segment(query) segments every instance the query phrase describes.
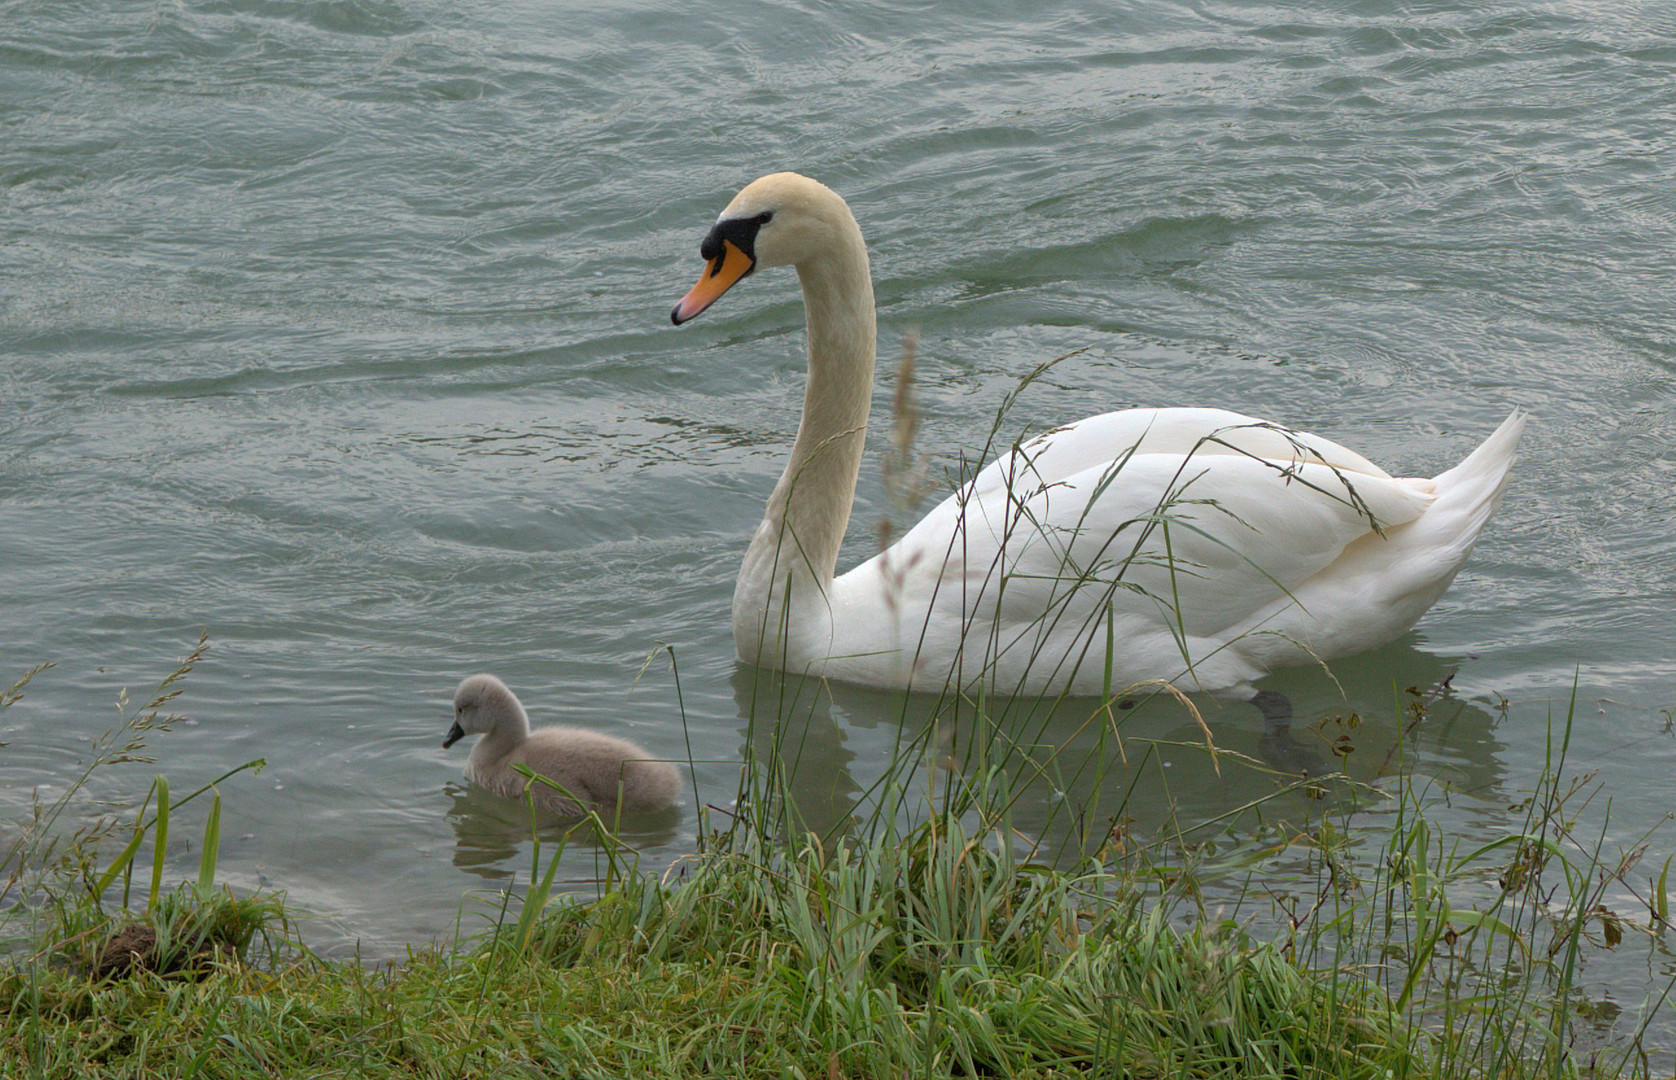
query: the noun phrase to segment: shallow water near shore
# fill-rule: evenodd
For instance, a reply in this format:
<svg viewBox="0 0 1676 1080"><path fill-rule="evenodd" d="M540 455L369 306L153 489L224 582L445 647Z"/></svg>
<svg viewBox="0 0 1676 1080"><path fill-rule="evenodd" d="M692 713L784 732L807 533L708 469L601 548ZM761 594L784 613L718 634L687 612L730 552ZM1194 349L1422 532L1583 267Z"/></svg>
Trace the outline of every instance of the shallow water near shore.
<svg viewBox="0 0 1676 1080"><path fill-rule="evenodd" d="M540 722L596 724L692 766L696 790L681 818L628 830L653 870L693 850L698 802L727 808L751 737L751 674L734 662L727 608L738 561L784 458L801 408L802 312L794 274L763 272L679 331L667 312L701 270L697 242L734 191L762 172L795 167L843 193L868 236L879 298L881 370L867 460L842 567L874 550L895 355L917 331L921 446L937 472L980 450L1000 402L1035 365L1073 350L1004 419L1003 437L1125 405L1202 404L1244 411L1338 439L1396 473L1430 475L1460 459L1516 405L1534 414L1505 505L1452 589L1411 635L1374 653L1270 679L1299 705L1298 739L1331 756L1321 718L1358 713L1369 753L1397 743L1403 689L1452 682L1408 750L1450 795L1446 822L1469 842L1507 828L1577 684L1573 768L1599 771L1611 801L1608 843L1628 844L1667 815L1676 765L1676 325L1669 304L1676 233L1676 21L1658 5L1352 3L1315 7L1233 2L1010 9L917 4L656 6L355 0L183 0L108 4L0 0L0 680L54 661L0 721L0 803L10 820L70 781L125 686L138 698L207 630L212 645L180 704L194 722L157 740L158 768L187 789L256 756L268 769L226 782L222 875L237 886L284 889L324 952L390 955L494 914L474 897L528 870L528 828L518 812L462 786L464 746L441 750L453 684L479 669L504 677ZM904 735L900 697L839 686L807 708L796 788L815 821L848 815ZM1180 748L1134 794L1152 812L1205 820L1273 789L1268 776L1215 777L1204 755ZM1631 949L1590 962L1591 992L1629 1006L1676 967ZM1219 744L1263 756L1261 719L1248 707L1201 701ZM1172 744L1199 738L1185 714L1158 704L1136 709L1125 731ZM143 791L151 766L98 777L98 795ZM598 853L582 843L560 878L587 881ZM1676 842L1658 832L1645 865L1660 866Z"/></svg>

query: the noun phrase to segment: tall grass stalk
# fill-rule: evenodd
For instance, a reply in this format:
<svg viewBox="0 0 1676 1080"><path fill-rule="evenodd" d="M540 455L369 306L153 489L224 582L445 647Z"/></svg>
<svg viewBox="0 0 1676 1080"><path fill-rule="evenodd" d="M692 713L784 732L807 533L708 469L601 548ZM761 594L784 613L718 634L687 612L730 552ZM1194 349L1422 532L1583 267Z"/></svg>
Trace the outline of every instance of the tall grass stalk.
<svg viewBox="0 0 1676 1080"><path fill-rule="evenodd" d="M126 763L150 763L149 740L154 734L165 733L186 718L180 714L163 710L184 691L184 681L208 649L208 635L202 633L186 657L166 676L143 705L131 708L126 689L120 693L117 704L122 719L93 740L86 764L51 803L32 802L30 821L0 858L0 904L14 900L18 887L44 870L57 852L64 852L73 862L97 847L116 825L115 819L104 815L63 835L59 829L60 819L82 796L90 780L103 769ZM21 698L24 685L52 664L44 664L32 670L0 696L0 708L8 707Z"/></svg>
<svg viewBox="0 0 1676 1080"><path fill-rule="evenodd" d="M130 708L125 690L118 700L122 721L93 740L90 761L51 804L33 803L31 821L8 850L5 895L16 899L0 915L7 934L24 946L12 963L33 982L43 974L38 962L45 956L87 973L122 971L134 966L162 972L193 964L218 951L241 956L255 936L261 935L270 952L289 935L281 906L272 899L238 898L215 886L220 848L221 795L215 785L243 771L258 771L266 764L261 758L230 769L181 798L172 798L168 777L157 773L128 825L104 803L91 820L64 830L60 823L78 812L78 800L101 770L154 762L150 741L185 718L163 710L184 690L184 680L206 652L208 638L202 637L141 707ZM182 808L207 791L213 793L200 844L196 882L172 891L164 887L172 826ZM151 840L151 862L143 907L135 914L128 911L132 873L146 840ZM102 842L125 832L128 840L108 865L99 865ZM22 685L49 664L35 670L0 697L7 707L20 699Z"/></svg>

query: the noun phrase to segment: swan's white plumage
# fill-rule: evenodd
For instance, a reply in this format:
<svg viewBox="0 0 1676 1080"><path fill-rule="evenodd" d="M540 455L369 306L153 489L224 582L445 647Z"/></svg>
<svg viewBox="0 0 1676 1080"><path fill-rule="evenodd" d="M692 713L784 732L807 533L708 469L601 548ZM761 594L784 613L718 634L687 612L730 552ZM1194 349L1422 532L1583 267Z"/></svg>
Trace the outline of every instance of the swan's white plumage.
<svg viewBox="0 0 1676 1080"><path fill-rule="evenodd" d="M833 655L821 669L832 676L869 682L941 679L959 641L980 641L997 685L1098 691L1105 678L1106 610L1112 610L1114 680L1118 686L1148 678L1184 676L1188 687L1246 692L1249 682L1273 668L1376 646L1410 628L1459 570L1505 476L1508 457L1492 455L1491 472L1470 471L1477 490L1463 499L1446 481L1393 478L1374 468L1351 472L1355 454L1313 436L1261 458L1207 444L1160 452L1143 438L1137 450L1066 475L1030 459L1028 443L933 510L893 547L833 581ZM1122 421L1162 420L1256 453L1241 437L1257 421L1211 410L1130 410ZM882 626L920 655L919 670L886 669L876 644ZM1514 416L1503 434L1508 451L1524 419ZM1465 520L1449 512L1463 502L1476 512Z"/></svg>
<svg viewBox="0 0 1676 1080"><path fill-rule="evenodd" d="M1098 692L1105 680L1109 637L1114 685L1167 677L1188 688L1242 693L1270 669L1366 650L1404 632L1435 602L1461 567L1506 483L1525 416L1516 411L1471 457L1434 479L1394 478L1359 454L1326 439L1216 408L1134 409L1090 417L1026 440L936 507L890 548L840 577L832 574L853 497L868 409L875 347L871 282L858 227L840 197L806 177L779 173L750 184L723 213L721 223L766 219L753 236L756 266L797 265L809 319L810 377L798 440L742 566L733 608L739 656L749 662L875 685L929 689L981 679L1001 691Z"/></svg>

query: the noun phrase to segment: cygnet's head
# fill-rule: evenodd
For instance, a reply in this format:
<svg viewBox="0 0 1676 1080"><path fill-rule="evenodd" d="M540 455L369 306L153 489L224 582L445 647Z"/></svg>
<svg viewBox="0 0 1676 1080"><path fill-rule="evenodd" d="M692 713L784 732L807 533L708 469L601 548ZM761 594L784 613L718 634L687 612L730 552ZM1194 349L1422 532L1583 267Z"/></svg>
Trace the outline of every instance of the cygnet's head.
<svg viewBox="0 0 1676 1080"><path fill-rule="evenodd" d="M735 284L758 268L800 264L848 243L860 244L860 234L848 206L840 196L819 182L791 171L761 177L739 192L726 208L701 244L700 253L709 265L698 282L672 312L672 320L677 326L695 317Z"/></svg>
<svg viewBox="0 0 1676 1080"><path fill-rule="evenodd" d="M479 674L467 678L461 682L454 695L454 720L443 745L446 749L468 734L489 734L509 728L527 732L528 720L523 708L516 696L501 680L490 674Z"/></svg>

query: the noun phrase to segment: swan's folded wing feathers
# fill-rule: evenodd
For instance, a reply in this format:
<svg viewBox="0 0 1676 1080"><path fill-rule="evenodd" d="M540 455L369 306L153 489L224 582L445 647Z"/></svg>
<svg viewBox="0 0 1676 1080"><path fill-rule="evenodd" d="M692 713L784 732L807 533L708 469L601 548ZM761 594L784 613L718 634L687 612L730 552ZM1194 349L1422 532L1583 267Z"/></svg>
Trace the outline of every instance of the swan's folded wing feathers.
<svg viewBox="0 0 1676 1080"><path fill-rule="evenodd" d="M1031 483L1045 485L1122 460L1130 454L1171 454L1183 456L1244 456L1273 461L1324 464L1344 473L1389 478L1389 474L1361 455L1330 440L1226 410L1207 408L1157 408L1124 410L1088 417L1028 438L983 469L970 485L973 493L984 494L1010 487L1015 490Z"/></svg>
<svg viewBox="0 0 1676 1080"><path fill-rule="evenodd" d="M1271 462L1245 456L1148 454L1130 458L1115 477L1113 467L1087 470L1016 500L1003 491L973 500L965 516L967 579L982 568L999 606L996 615L1003 622L1029 619L1042 612L1109 603L1119 611L1149 612L1195 635L1213 634L1279 598L1333 562L1347 545L1372 532L1414 520L1431 498L1391 477L1350 476L1325 465ZM980 549L990 557L975 567Z"/></svg>

